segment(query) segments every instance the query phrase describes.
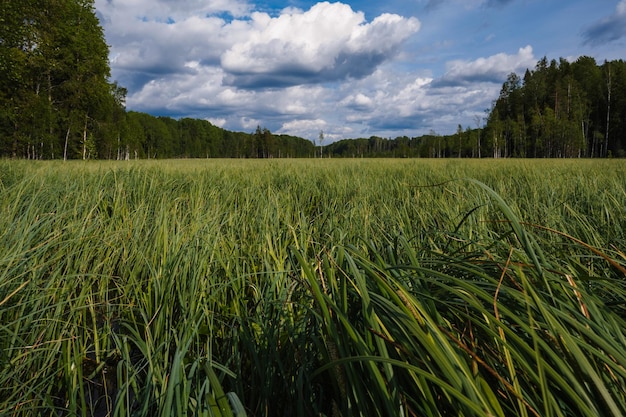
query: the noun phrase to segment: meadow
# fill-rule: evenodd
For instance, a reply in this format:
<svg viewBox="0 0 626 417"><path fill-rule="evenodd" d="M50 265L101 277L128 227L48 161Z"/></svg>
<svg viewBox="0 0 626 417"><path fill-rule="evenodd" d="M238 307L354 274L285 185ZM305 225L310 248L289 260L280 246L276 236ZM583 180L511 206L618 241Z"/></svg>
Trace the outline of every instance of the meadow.
<svg viewBox="0 0 626 417"><path fill-rule="evenodd" d="M195 160L104 162L37 162L0 160L0 415L15 416L517 416L626 416L626 163L616 160L310 160Z"/></svg>

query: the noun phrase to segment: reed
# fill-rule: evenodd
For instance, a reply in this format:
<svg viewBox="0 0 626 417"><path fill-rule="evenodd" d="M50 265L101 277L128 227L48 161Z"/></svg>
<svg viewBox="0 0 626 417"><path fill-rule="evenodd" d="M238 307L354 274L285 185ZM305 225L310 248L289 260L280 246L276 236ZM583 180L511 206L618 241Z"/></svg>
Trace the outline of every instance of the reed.
<svg viewBox="0 0 626 417"><path fill-rule="evenodd" d="M616 416L626 414L626 212L626 167L619 161L292 160L243 161L239 160L96 162L0 161L0 415L166 416L312 416L423 416Z"/></svg>

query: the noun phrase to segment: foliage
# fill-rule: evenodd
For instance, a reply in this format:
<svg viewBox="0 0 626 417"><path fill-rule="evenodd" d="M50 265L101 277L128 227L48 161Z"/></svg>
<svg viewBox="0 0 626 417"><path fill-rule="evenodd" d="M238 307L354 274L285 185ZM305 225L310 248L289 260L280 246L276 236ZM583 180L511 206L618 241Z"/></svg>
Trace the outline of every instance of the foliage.
<svg viewBox="0 0 626 417"><path fill-rule="evenodd" d="M536 157L589 157L626 156L626 94L626 62L618 60L597 65L593 58L584 56L571 63L564 59L548 61L545 57L538 62L535 69L526 71L523 80L516 74L512 73L503 85L500 96L495 102L488 119L486 136L493 139L493 156Z"/></svg>
<svg viewBox="0 0 626 417"><path fill-rule="evenodd" d="M54 1L24 0L22 1L2 1L0 12L1 25L0 36L0 102L3 110L0 120L0 155L32 159L43 159L87 157L90 135L102 147L114 134L109 131L117 129L112 124L115 115L123 106L125 90L115 84L109 84L108 47L105 42L103 32L95 13L93 0L60 0Z"/></svg>
<svg viewBox="0 0 626 417"><path fill-rule="evenodd" d="M0 415L204 415L307 416L313 415L616 416L626 413L626 340L625 169L619 161L601 161L311 160L154 161L83 163L0 161Z"/></svg>
<svg viewBox="0 0 626 417"><path fill-rule="evenodd" d="M252 134L228 131L213 125L209 121L187 118L177 120L167 117L156 117L143 113L130 111L126 115L126 122L130 128L121 135L119 147L121 151L116 159L155 158L280 158L309 157L314 156L314 146L310 141L300 138L282 135L274 135L266 128L257 127L256 131Z"/></svg>

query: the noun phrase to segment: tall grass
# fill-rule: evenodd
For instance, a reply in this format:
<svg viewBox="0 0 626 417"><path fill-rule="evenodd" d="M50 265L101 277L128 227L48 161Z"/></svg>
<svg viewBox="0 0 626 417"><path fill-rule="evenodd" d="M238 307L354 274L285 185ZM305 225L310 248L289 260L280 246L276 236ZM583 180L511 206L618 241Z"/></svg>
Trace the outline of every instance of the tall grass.
<svg viewBox="0 0 626 417"><path fill-rule="evenodd" d="M469 161L371 160L237 161L173 161L118 163L32 163L0 160L0 415L40 415L373 416L616 416L626 414L626 232L626 167L618 161Z"/></svg>

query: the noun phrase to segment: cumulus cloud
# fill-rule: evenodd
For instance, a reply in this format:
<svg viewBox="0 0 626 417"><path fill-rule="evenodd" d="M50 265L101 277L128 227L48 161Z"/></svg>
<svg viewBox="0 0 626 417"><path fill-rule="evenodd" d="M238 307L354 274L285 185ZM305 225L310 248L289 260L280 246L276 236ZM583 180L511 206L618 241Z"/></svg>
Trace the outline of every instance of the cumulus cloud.
<svg viewBox="0 0 626 417"><path fill-rule="evenodd" d="M319 119L305 119L293 120L283 123L278 133L285 132L291 135L294 135L302 137L311 137L311 132L318 132L322 131L328 127L328 124L325 120L317 118Z"/></svg>
<svg viewBox="0 0 626 417"><path fill-rule="evenodd" d="M209 1L192 0L185 2L169 0L96 0L96 6L111 46L111 61L114 78L129 89L127 108L159 115L208 119L222 127L233 130L251 130L259 124L277 132L315 139L323 128L329 142L367 130L354 116L361 112L374 112L381 94L375 87L362 92L351 92L350 83L367 78L396 56L404 42L421 28L419 20L392 14L381 14L368 21L362 12L355 11L347 4L322 2L306 10L287 8L273 15L251 10L246 2L229 0ZM383 74L373 86L383 88ZM354 117L354 125L345 117Z"/></svg>
<svg viewBox="0 0 626 417"><path fill-rule="evenodd" d="M245 41L236 43L223 54L221 60L222 67L230 76L226 79L227 83L243 88L276 87L334 81L350 78L361 78L373 72L377 66L391 58L406 39L419 30L420 24L416 18L406 18L393 14L382 14L367 24L363 12L354 12L347 4L322 2L315 5L305 13L291 8L276 18L260 13L253 13L248 37Z"/></svg>
<svg viewBox="0 0 626 417"><path fill-rule="evenodd" d="M345 107L360 111L371 111L375 105L374 100L367 96L362 93L358 93L354 95L351 94L344 98L341 103Z"/></svg>
<svg viewBox="0 0 626 417"><path fill-rule="evenodd" d="M428 34L414 36L421 28L417 19L396 14L374 14L366 19L365 14L341 3L318 3L305 10L290 8L269 13L257 11L245 0L95 0L110 45L113 78L129 89L127 108L157 115L206 119L229 130L253 132L258 124L272 131L316 140L322 129L327 143L343 138L378 136L414 136L433 130L443 133L454 131L459 123L472 123L475 115L481 115L497 95L508 73L534 67L533 49L529 46L513 52L445 62L445 53L456 40L441 37L428 39ZM431 14L430 26L446 26L439 21L460 8L478 13L480 8L507 2L491 0L421 0L433 7L449 8ZM429 62L428 47L437 49L437 59Z"/></svg>
<svg viewBox="0 0 626 417"><path fill-rule="evenodd" d="M103 9L101 13L107 13L111 21L104 24L110 49L111 63L114 76L132 91L140 89L148 82L163 76L187 73L191 74L199 67L218 66L222 51L238 40L238 33L234 30L221 18L212 16L189 16L174 22L159 21L153 20L145 21L140 18L122 13L123 8ZM195 63L196 67L191 66Z"/></svg>
<svg viewBox="0 0 626 417"><path fill-rule="evenodd" d="M366 21L363 13L354 11L346 4L325 2L316 4L307 11L291 8L284 9L276 18L262 12L249 12L245 2L226 0L202 1L198 0L188 1L159 0L153 3L143 0L124 1L118 0L97 0L98 12L106 27L114 72L122 78L120 82L134 90L161 75L190 72L189 62L222 68L227 75L222 83L239 88L281 87L341 80L348 78L361 78L370 73L379 65L393 58L405 40L419 30L420 22L415 18L407 18L394 14L382 14L370 22ZM231 18L224 18L224 13L230 14Z"/></svg>
<svg viewBox="0 0 626 417"><path fill-rule="evenodd" d="M618 40L626 36L626 0L621 0L616 7L615 12L609 16L595 23L586 29L583 33L584 43L588 45L600 45Z"/></svg>
<svg viewBox="0 0 626 417"><path fill-rule="evenodd" d="M439 80L427 75L405 74L389 74L382 71L378 71L360 82L352 88L375 103L365 111L353 104L358 95L348 95L352 100L338 101L343 106L336 111L345 115L345 120L364 138L372 134L385 135L381 132L394 132L393 137L402 135L415 136L417 131L424 133L430 130L441 132L454 131L459 123L472 120L477 115L482 116L484 109L489 107L492 99L496 97L500 88L499 84L488 82L479 82L453 86L442 86L437 84Z"/></svg>
<svg viewBox="0 0 626 417"><path fill-rule="evenodd" d="M502 83L508 74L512 72L522 72L529 68L534 67L536 60L533 54L533 49L530 45L519 49L517 54L512 55L501 53L485 58L479 58L472 61L458 60L452 61L447 64L447 70L445 74L437 83L440 86L449 86L462 85L475 82L487 82Z"/></svg>
<svg viewBox="0 0 626 417"><path fill-rule="evenodd" d="M475 115L481 115L498 93L503 78L494 82L461 83L454 85L442 85L440 79L424 74L398 72L389 67L380 68L364 78L337 85L302 85L279 89L244 89L223 85L221 79L227 75L220 68L196 68L195 74L183 74L151 81L129 99L130 106L143 111L174 116L191 116L219 121L219 125L228 129L252 131L258 125L270 128L273 132L300 136L314 141L323 129L328 143L343 138L388 134L394 137L400 135L415 136L417 132L426 132L430 129L441 132L454 131L460 120L473 120Z"/></svg>

